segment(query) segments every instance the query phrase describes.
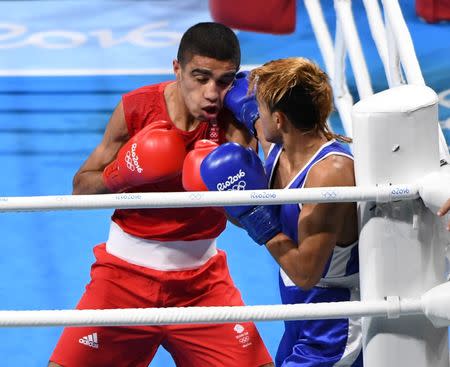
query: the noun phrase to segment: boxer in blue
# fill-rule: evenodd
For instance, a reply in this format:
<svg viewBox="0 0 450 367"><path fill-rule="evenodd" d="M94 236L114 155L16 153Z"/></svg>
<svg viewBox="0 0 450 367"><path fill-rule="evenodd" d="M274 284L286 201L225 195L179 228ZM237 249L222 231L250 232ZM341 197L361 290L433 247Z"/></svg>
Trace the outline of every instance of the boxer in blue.
<svg viewBox="0 0 450 367"><path fill-rule="evenodd" d="M238 175L244 189L283 189L334 186L355 186L353 157L343 143L348 143L350 139L332 133L327 126L327 119L332 110L332 91L326 74L315 63L303 58L288 58L272 61L255 69L249 75L242 73L238 74L233 86L225 97L225 104L233 113L258 139L265 153L265 169L255 152L233 143L227 143L213 150L201 163L200 174L209 190L230 189L235 185L226 185L227 179ZM319 204L286 204L278 206L248 206L226 207L228 214L236 219L256 242L265 246L280 266L280 289L282 302L286 304L328 302L358 300L358 236L356 203L323 203ZM340 319L336 320L285 321L285 330L276 357L276 364L283 367L300 366L305 367L362 366L360 319Z"/></svg>

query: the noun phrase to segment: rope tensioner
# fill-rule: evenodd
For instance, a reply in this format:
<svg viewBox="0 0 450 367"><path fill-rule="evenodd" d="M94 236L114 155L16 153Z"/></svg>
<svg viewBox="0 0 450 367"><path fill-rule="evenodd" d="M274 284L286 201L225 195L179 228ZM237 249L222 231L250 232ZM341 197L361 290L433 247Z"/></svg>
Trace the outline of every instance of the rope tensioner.
<svg viewBox="0 0 450 367"><path fill-rule="evenodd" d="M206 192L129 193L91 195L30 196L26 197L0 197L0 212L33 211L69 210L102 209L169 208L188 207L222 206L260 204L266 205L292 203L315 203L368 201L385 202L415 199L419 197L419 189L417 185L406 184L404 185L381 185L369 187L328 187L282 190L237 190L220 192L216 191Z"/></svg>
<svg viewBox="0 0 450 367"><path fill-rule="evenodd" d="M26 311L0 311L0 327L10 327L67 326L106 326L188 324L204 323L258 321L294 320L333 319L353 317L374 316L380 317L395 318L405 315L413 315L424 314L437 327L450 326L450 283L444 283L428 291L420 299L401 299L397 297L389 297L385 300L337 302L310 304L243 306L229 307L186 307L135 309L81 310L48 310Z"/></svg>

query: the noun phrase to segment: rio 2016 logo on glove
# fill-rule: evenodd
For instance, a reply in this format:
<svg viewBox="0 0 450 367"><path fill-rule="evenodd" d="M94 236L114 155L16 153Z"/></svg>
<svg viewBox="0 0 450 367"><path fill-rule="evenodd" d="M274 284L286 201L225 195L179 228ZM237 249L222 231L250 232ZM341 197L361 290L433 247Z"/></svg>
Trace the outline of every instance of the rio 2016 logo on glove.
<svg viewBox="0 0 450 367"><path fill-rule="evenodd" d="M137 144L133 143L131 147L131 152L127 151L125 158L126 164L127 164L127 168L131 170L129 171L133 171L136 169L138 173L142 173L143 171L139 164L139 158L136 153L136 148Z"/></svg>
<svg viewBox="0 0 450 367"><path fill-rule="evenodd" d="M229 176L225 182L219 182L216 187L218 191L231 190L245 190L246 182L242 180L240 181L241 178L245 177L245 173L241 168L237 174L233 176ZM238 183L235 185L233 184Z"/></svg>

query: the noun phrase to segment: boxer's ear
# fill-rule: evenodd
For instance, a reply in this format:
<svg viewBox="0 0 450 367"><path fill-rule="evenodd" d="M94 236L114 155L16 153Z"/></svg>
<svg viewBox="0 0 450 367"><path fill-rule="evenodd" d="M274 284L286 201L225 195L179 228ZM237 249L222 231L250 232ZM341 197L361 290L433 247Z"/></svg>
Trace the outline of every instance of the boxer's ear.
<svg viewBox="0 0 450 367"><path fill-rule="evenodd" d="M173 63L173 71L176 77L176 80L178 80L180 79L181 67L181 66L178 60L174 59L172 65Z"/></svg>
<svg viewBox="0 0 450 367"><path fill-rule="evenodd" d="M289 122L289 120L286 115L282 112L277 110L272 113L272 118L276 125L277 129L281 130L284 129Z"/></svg>

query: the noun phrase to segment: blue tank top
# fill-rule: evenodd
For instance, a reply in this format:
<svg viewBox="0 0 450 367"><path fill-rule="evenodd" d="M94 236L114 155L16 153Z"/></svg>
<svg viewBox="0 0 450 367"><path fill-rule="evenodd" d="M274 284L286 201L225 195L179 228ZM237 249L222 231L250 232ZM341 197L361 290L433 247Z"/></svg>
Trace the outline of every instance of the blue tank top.
<svg viewBox="0 0 450 367"><path fill-rule="evenodd" d="M348 286L352 286L357 277L359 271L358 260L358 252L357 241L351 245L345 247L335 246L334 250L328 261L321 280L317 286ZM353 159L351 153L347 150L345 146L334 140L331 140L320 147L310 160L284 189L299 188L303 188L308 174L311 168L320 161L331 155L341 155ZM282 231L298 244L298 222L302 204L284 204L280 206L280 220L282 224ZM282 151L282 145L274 144L271 147L265 162L266 171L269 176L270 186L272 189L274 173L279 157ZM286 286L294 286L294 283L289 279L285 273L281 269L281 276Z"/></svg>

